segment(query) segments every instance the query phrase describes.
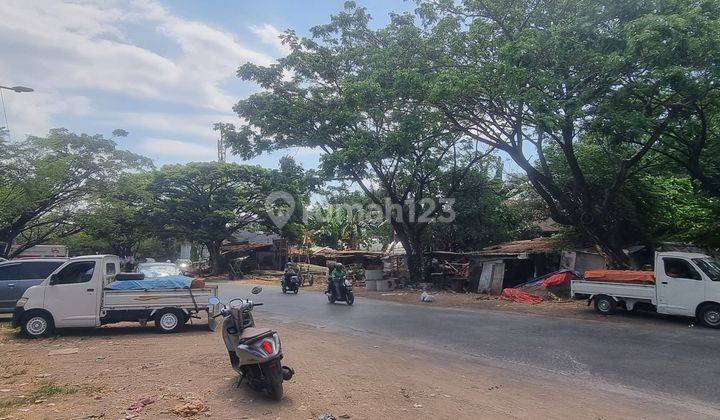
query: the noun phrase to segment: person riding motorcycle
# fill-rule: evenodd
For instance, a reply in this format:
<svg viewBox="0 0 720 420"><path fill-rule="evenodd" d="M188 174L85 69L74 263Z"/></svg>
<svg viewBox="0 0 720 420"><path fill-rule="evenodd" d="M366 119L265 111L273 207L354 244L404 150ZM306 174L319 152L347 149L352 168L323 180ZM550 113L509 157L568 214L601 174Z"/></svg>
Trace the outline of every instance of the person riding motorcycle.
<svg viewBox="0 0 720 420"><path fill-rule="evenodd" d="M343 265L340 263L336 263L328 278L328 287L326 293L329 302L333 303L336 301L345 301L348 305L352 305L354 301L354 297L351 286L346 281L346 276Z"/></svg>
<svg viewBox="0 0 720 420"><path fill-rule="evenodd" d="M283 277L283 286L289 289L294 289L298 286L291 285L291 280L293 276L297 276L299 280L299 270L295 263L291 262L287 262Z"/></svg>
<svg viewBox="0 0 720 420"><path fill-rule="evenodd" d="M284 274L284 279L286 283L288 282L293 275L298 275L298 271L293 262L288 262L285 269Z"/></svg>
<svg viewBox="0 0 720 420"><path fill-rule="evenodd" d="M343 263L336 263L333 269L330 273L328 284L327 292L332 293L337 293L338 291L336 288L336 283L342 281L345 276Z"/></svg>

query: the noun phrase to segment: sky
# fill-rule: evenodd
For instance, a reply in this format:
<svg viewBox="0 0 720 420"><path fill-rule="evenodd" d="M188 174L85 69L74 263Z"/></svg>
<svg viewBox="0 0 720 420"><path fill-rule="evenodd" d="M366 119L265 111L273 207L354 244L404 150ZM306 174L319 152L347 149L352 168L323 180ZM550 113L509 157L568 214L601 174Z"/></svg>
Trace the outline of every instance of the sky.
<svg viewBox="0 0 720 420"><path fill-rule="evenodd" d="M121 147L151 157L157 165L216 160L218 133L211 129L214 122L241 123L231 108L237 101L259 90L255 85L239 80L235 74L238 67L246 62L267 65L288 52L277 37L286 29L294 29L299 35L307 35L311 26L326 23L331 15L342 9L344 1L236 0L115 1L1 0L0 9L0 85L33 87L33 93L3 92L11 138L18 141L28 135L44 135L51 128L63 127L75 132L110 136L114 129L126 129L130 136L117 140ZM358 0L358 5L366 7L379 24L385 23L389 12L413 10L414 3L400 0ZM293 149L256 158L249 162L275 168L281 155L290 155L307 168L316 166L319 159L312 149ZM228 161L241 161L229 155ZM0 127L6 124L0 115Z"/></svg>

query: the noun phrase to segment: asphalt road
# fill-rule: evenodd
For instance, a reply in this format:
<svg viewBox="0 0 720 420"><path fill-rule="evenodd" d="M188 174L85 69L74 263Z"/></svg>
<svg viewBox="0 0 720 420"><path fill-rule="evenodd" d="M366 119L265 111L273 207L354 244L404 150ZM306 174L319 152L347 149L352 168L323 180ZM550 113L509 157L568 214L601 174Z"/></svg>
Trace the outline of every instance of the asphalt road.
<svg viewBox="0 0 720 420"><path fill-rule="evenodd" d="M699 327L689 328L687 323L673 323L666 325L650 322L644 325L568 319L486 310L467 310L404 304L368 299L357 298L354 307L343 303L329 304L322 293L302 290L298 295L284 295L276 287L265 287L263 292L251 299L266 304L256 308L257 326L269 325L262 321L263 314L308 324L324 326L349 333L369 334L407 346L408 351L432 350L446 353L448 357L469 358L477 362L516 370L535 375L547 375L596 383L602 387L621 388L660 398L687 399L717 407L720 396L720 389L717 385L720 374L720 331ZM220 287L221 297L248 297L251 286L225 282Z"/></svg>

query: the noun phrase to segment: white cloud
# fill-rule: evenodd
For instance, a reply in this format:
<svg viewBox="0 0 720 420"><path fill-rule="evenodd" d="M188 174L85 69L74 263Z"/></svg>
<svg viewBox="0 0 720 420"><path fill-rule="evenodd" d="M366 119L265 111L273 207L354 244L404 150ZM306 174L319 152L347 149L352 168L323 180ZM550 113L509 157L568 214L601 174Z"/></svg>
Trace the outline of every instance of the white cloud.
<svg viewBox="0 0 720 420"><path fill-rule="evenodd" d="M283 33L271 24L265 24L263 25L254 25L250 27L250 30L259 37L262 42L271 45L284 54L288 54L291 51L289 46L281 42L280 35Z"/></svg>
<svg viewBox="0 0 720 420"><path fill-rule="evenodd" d="M245 46L231 33L217 29L205 23L177 17L155 1L62 2L54 0L5 0L0 3L0 69L1 83L29 85L37 90L34 94L7 94L9 126L14 132L40 134L53 125L54 117L61 115L81 115L92 112L94 118L109 118L110 111L96 108L103 96L111 93L122 100L113 100L112 112L117 112L119 121L133 117L142 125L152 125L159 116L136 113L125 101L153 101L187 109L176 117L167 117L176 121L154 125L157 132L179 133L182 128L189 130L183 134L212 136L211 124L216 121L215 116L228 116L237 97L223 88L223 84L233 79L238 65L250 61L265 65L272 61L272 56ZM182 116L198 109L205 109L192 117ZM146 34L153 42L147 42Z"/></svg>
<svg viewBox="0 0 720 420"><path fill-rule="evenodd" d="M40 91L19 94L12 92L4 91L3 96L6 107L7 118L11 136L15 139L21 139L30 134L39 135L45 134L49 129L54 127L50 116L58 114L77 116L88 116L92 111L91 101L87 96L77 95L68 95L60 98L50 93ZM0 126L6 126L4 118L0 122Z"/></svg>
<svg viewBox="0 0 720 420"><path fill-rule="evenodd" d="M178 158L185 161L205 161L217 159L217 147L207 143L203 144L195 143L173 139L161 138L148 138L143 141L140 146L141 151L153 157L162 156L167 157L169 156Z"/></svg>

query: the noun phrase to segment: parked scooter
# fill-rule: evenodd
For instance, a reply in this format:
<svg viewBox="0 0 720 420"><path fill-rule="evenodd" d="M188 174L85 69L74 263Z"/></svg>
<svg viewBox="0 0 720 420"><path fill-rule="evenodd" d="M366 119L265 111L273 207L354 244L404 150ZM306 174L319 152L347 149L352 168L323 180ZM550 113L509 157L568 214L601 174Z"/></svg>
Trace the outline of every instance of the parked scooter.
<svg viewBox="0 0 720 420"><path fill-rule="evenodd" d="M260 328L256 328L252 314L253 307L263 305L246 299L234 298L224 305L217 316L223 316L222 336L228 351L232 367L240 374L238 386L246 379L250 388L257 391L265 391L273 400L280 400L283 395L283 381L291 379L294 374L294 369L280 364L283 357L280 338L275 330ZM215 296L208 301L212 305L216 305L221 302ZM256 295L262 291L262 287L254 287L251 292Z"/></svg>
<svg viewBox="0 0 720 420"><path fill-rule="evenodd" d="M351 283L348 280L344 273L342 264L338 263L328 279L328 288L325 293L327 295L329 303L334 303L337 301L345 301L348 305L352 305L354 302L354 296Z"/></svg>
<svg viewBox="0 0 720 420"><path fill-rule="evenodd" d="M282 278L281 283L282 292L286 294L287 290L297 294L299 290L301 281L298 272L292 263L288 263Z"/></svg>

